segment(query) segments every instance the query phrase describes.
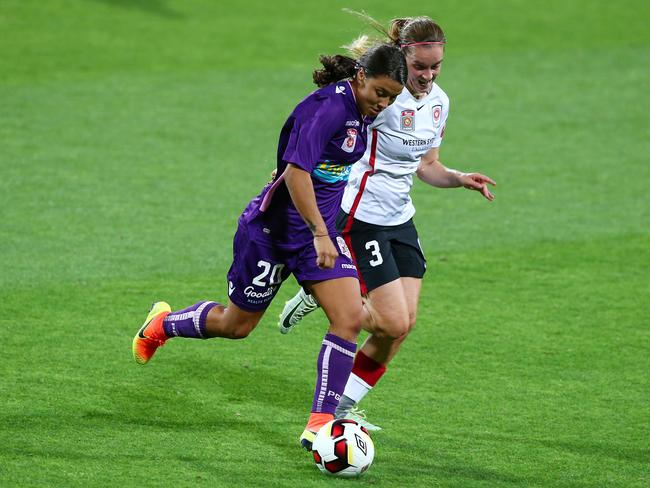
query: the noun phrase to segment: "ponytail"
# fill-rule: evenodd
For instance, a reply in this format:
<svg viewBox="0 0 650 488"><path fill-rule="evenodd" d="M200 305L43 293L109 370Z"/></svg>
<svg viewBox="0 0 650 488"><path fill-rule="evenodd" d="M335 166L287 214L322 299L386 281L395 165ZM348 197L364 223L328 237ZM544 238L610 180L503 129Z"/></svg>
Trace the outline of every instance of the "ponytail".
<svg viewBox="0 0 650 488"><path fill-rule="evenodd" d="M391 21L387 34L390 40L395 44L400 45L401 34L404 27L411 19L409 18L398 18Z"/></svg>
<svg viewBox="0 0 650 488"><path fill-rule="evenodd" d="M313 71L313 81L320 88L347 78L353 78L361 68L369 79L380 76L386 76L405 86L407 75L407 68L404 55L400 47L390 44L383 44L369 48L357 61L349 56L337 55L321 55L319 59L323 67Z"/></svg>
<svg viewBox="0 0 650 488"><path fill-rule="evenodd" d="M353 58L358 59L364 55L369 49L378 43L366 35L362 35L355 39L349 44L342 46Z"/></svg>
<svg viewBox="0 0 650 488"><path fill-rule="evenodd" d="M354 76L358 68L356 60L347 56L337 55L332 56L322 55L319 59L323 67L313 71L313 82L319 87L323 87L329 84Z"/></svg>
<svg viewBox="0 0 650 488"><path fill-rule="evenodd" d="M373 44L385 42L395 45L404 49L408 49L412 46L422 44L439 44L443 45L447 42L444 32L440 26L430 18L426 16L398 18L392 20L388 28L384 26L365 12L360 12L349 9L342 9L348 13L354 15L363 21L381 34L383 39L371 39L367 36L361 36L349 45L344 47L348 49L354 57L358 57L358 52L360 47L366 50ZM359 42L363 39L363 43Z"/></svg>

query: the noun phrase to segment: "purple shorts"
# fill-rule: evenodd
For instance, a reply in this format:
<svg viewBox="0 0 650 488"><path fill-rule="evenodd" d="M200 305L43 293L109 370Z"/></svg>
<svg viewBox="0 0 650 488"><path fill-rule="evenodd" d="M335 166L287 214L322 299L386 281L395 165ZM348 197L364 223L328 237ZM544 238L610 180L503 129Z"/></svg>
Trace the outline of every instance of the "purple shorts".
<svg viewBox="0 0 650 488"><path fill-rule="evenodd" d="M265 310L278 292L283 281L292 273L300 284L305 281L323 281L346 277L358 278L357 269L343 238L336 234L331 235L333 241L338 247L340 253L333 269L321 269L316 264L317 255L312 241L299 248L279 245L266 233L258 222L247 222L240 219L233 243L233 262L227 275L229 297L232 302L244 310L252 312Z"/></svg>

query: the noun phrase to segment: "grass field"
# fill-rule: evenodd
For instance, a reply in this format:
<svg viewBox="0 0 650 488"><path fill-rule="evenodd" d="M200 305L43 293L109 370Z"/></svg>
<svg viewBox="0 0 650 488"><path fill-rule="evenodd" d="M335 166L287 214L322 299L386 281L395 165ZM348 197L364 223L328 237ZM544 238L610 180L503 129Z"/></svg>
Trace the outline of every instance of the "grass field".
<svg viewBox="0 0 650 488"><path fill-rule="evenodd" d="M143 0L2 0L0 14L0 487L370 486L395 487L650 487L650 198L650 123L650 35L648 2L483 0L394 3L383 1L234 2ZM492 205L463 190L435 190L416 183L417 223L429 262L417 327L377 389L363 402L372 420L385 428L375 435L376 462L365 476L353 482L323 477L296 444L311 403L315 360L326 324L322 314L314 314L291 336L278 335L275 318L296 284L289 280L257 330L246 341L171 341L146 368L131 361L130 341L152 301L163 298L177 308L205 298L224 300L235 220L248 200L260 190L273 166L279 128L295 104L312 89L310 74L319 54L335 52L364 28L341 7L363 8L379 19L427 13L443 24L449 40L440 84L451 97L451 112L441 159L451 167L484 172L499 182Z"/></svg>

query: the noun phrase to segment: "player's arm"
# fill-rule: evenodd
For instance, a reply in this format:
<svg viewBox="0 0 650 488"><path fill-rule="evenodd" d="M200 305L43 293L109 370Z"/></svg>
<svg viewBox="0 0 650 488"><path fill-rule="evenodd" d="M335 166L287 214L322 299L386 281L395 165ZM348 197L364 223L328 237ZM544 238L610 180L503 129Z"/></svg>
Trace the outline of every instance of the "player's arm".
<svg viewBox="0 0 650 488"><path fill-rule="evenodd" d="M318 208L310 173L292 164L288 164L284 174L284 179L290 194L293 203L299 213L310 229L314 237L314 244L317 254L317 266L324 268L333 268L336 260L338 256L338 252L329 236L327 227Z"/></svg>
<svg viewBox="0 0 650 488"><path fill-rule="evenodd" d="M463 173L459 171L445 167L439 160L439 147L431 149L426 153L422 157L416 173L419 179L432 186L440 188L451 188L462 187L480 192L484 197L490 201L494 200L494 196L488 189L487 184L497 185L492 179L479 173Z"/></svg>

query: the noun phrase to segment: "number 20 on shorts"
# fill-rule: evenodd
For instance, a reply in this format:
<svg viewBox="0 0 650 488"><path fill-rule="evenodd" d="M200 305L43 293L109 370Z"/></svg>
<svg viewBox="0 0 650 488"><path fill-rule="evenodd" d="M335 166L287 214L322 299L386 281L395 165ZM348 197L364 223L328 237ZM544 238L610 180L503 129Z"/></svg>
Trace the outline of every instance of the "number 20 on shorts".
<svg viewBox="0 0 650 488"><path fill-rule="evenodd" d="M262 272L256 276L253 280L253 284L260 287L267 287L265 280L266 276L271 272L271 275L269 281L269 286L273 286L278 285L282 282L281 272L284 267L284 264L277 264L273 265L267 261L261 260L257 263L259 268L262 268Z"/></svg>

